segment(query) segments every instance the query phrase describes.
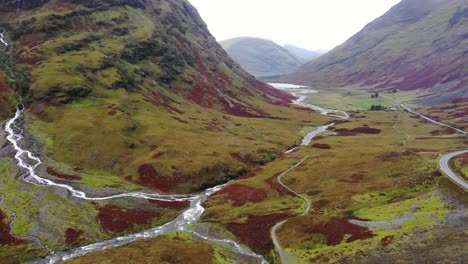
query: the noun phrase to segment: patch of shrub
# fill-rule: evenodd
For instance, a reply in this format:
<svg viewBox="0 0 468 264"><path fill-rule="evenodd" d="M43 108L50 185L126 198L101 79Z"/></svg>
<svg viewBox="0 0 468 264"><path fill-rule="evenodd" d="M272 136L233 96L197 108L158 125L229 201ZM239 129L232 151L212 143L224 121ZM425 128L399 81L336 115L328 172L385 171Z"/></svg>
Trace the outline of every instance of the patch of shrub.
<svg viewBox="0 0 468 264"><path fill-rule="evenodd" d="M62 54L73 51L77 51L81 50L82 46L81 43L66 43L61 46L57 48L57 52L61 54Z"/></svg>

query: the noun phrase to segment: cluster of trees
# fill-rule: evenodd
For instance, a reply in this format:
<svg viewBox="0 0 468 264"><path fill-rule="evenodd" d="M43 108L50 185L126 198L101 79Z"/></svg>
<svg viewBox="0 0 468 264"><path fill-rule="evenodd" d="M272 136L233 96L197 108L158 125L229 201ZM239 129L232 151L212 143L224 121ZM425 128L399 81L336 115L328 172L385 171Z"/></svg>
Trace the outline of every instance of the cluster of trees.
<svg viewBox="0 0 468 264"><path fill-rule="evenodd" d="M277 154L275 153L263 153L263 154L255 158L254 161L257 166L260 166L268 163L273 161L277 158Z"/></svg>
<svg viewBox="0 0 468 264"><path fill-rule="evenodd" d="M385 107L381 105L372 105L370 109L372 111L377 111L386 110L386 107Z"/></svg>
<svg viewBox="0 0 468 264"><path fill-rule="evenodd" d="M371 98L378 98L379 97L379 93L378 92L374 94L371 94Z"/></svg>
<svg viewBox="0 0 468 264"><path fill-rule="evenodd" d="M168 40L169 36L158 36L158 38L151 38L145 41L136 43L132 43L126 46L120 53L120 57L130 63L134 64L147 59L156 59L158 64L162 70L162 74L159 76L159 80L167 84L177 79L178 76L184 72L184 68L186 64L192 66L195 64L195 56L191 53L189 48L182 45L181 51L172 45L166 44L174 42Z"/></svg>

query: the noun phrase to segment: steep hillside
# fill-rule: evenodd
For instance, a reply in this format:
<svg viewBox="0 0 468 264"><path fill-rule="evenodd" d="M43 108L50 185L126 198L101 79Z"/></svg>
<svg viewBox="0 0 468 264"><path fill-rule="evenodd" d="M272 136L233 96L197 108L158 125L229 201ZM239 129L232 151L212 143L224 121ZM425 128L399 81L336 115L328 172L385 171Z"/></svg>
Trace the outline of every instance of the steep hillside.
<svg viewBox="0 0 468 264"><path fill-rule="evenodd" d="M305 63L303 60L294 55L284 48L270 40L246 37L237 38L226 40L219 42L222 46L234 60L238 63L247 71L253 75L261 78L282 75L289 73L295 70Z"/></svg>
<svg viewBox="0 0 468 264"><path fill-rule="evenodd" d="M11 45L0 47L2 56L11 59L1 64L6 76L0 83L2 97L11 87L27 106L26 124L27 130L35 140L39 141L39 149L50 159L46 166L58 168L46 171L73 172L90 176L92 180L80 180L85 184L93 186L105 185L95 180L112 178L112 185L120 187L140 185L164 192L185 192L197 190L246 172L248 162L259 161L264 153L277 153L291 143L286 137L264 136L265 131L289 127L294 121L286 121L281 115L294 110L285 108L292 96L261 83L245 72L232 60L210 34L194 7L184 0L146 0L124 1L117 0L17 1L12 0L0 2L0 30ZM254 125L259 128L259 141L253 141L251 130ZM230 154L240 152L248 158L234 159ZM1 110L6 117L12 113ZM0 107L8 100L1 100Z"/></svg>
<svg viewBox="0 0 468 264"><path fill-rule="evenodd" d="M299 58L306 63L322 55L324 52L317 51L313 51L292 45L287 44L289 45L285 45L284 48L294 55Z"/></svg>
<svg viewBox="0 0 468 264"><path fill-rule="evenodd" d="M466 47L468 46L468 4L462 0L403 0L384 15L371 23L343 44L319 58L309 63L284 79L286 81L323 87L336 87L357 84L382 90L395 88L401 90L427 89L435 87L428 92L435 93L444 92L442 96L437 98L433 103L445 102L458 98L467 98L468 74L468 60Z"/></svg>

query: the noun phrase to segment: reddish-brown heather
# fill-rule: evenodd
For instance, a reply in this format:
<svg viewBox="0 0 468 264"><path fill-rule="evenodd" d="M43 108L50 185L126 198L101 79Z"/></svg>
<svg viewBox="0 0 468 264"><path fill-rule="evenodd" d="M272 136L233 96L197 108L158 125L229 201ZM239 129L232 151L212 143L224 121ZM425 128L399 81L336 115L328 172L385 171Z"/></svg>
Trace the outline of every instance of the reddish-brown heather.
<svg viewBox="0 0 468 264"><path fill-rule="evenodd" d="M337 129L333 131L336 132L338 136L353 136L357 134L345 128L339 128L341 129Z"/></svg>
<svg viewBox="0 0 468 264"><path fill-rule="evenodd" d="M268 252L273 249L274 246L272 242L269 234L270 230L275 224L289 218L293 215L286 213L280 213L282 214L258 215L250 215L245 223L233 223L227 224L227 227L239 238L241 242L247 245L251 248L255 250L260 250L264 252Z"/></svg>
<svg viewBox="0 0 468 264"><path fill-rule="evenodd" d="M331 149L331 146L327 144L324 144L316 143L312 145L312 147L322 149Z"/></svg>
<svg viewBox="0 0 468 264"><path fill-rule="evenodd" d="M259 167L249 172L249 173L242 176L238 178L239 180L242 179L246 179L254 177L254 176L263 170L263 169Z"/></svg>
<svg viewBox="0 0 468 264"><path fill-rule="evenodd" d="M182 118L176 117L172 117L173 119L181 123L187 124L190 123L186 121L181 119Z"/></svg>
<svg viewBox="0 0 468 264"><path fill-rule="evenodd" d="M437 152L439 151L431 149L415 148L406 148L406 150L417 153L422 152Z"/></svg>
<svg viewBox="0 0 468 264"><path fill-rule="evenodd" d="M166 153L164 152L159 152L155 154L152 156L153 159L157 159L164 155Z"/></svg>
<svg viewBox="0 0 468 264"><path fill-rule="evenodd" d="M359 134L357 133L368 134L377 134L381 133L381 130L380 129L363 126L361 127L354 128L350 130L345 128L336 129L335 131L338 135L339 136L353 136Z"/></svg>
<svg viewBox="0 0 468 264"><path fill-rule="evenodd" d="M158 173L151 164L144 164L139 167L138 171L139 175L139 182L145 186L149 187L162 192L170 192L174 186L175 186L183 180L182 176L177 175L171 176L162 176L158 174Z"/></svg>
<svg viewBox="0 0 468 264"><path fill-rule="evenodd" d="M337 245L341 243L344 239L346 235L351 236L345 240L348 242L354 242L352 241L367 239L375 236L370 230L364 227L350 223L347 219L335 219L327 223L320 225L316 225L309 227L309 231L313 233L317 233L322 234L327 238L327 245Z"/></svg>
<svg viewBox="0 0 468 264"><path fill-rule="evenodd" d="M81 237L84 232L81 230L76 229L72 228L67 228L65 232L66 244L70 246L76 245L79 241Z"/></svg>
<svg viewBox="0 0 468 264"><path fill-rule="evenodd" d="M249 169L255 166L256 165L251 155L250 154L236 153L230 153L231 157L247 166ZM261 170L260 168L258 168L253 171L259 172Z"/></svg>
<svg viewBox="0 0 468 264"><path fill-rule="evenodd" d="M151 147L150 145L150 150L153 151L157 149L159 147L156 145L152 145Z"/></svg>
<svg viewBox="0 0 468 264"><path fill-rule="evenodd" d="M111 205L107 205L99 208L99 212L96 220L100 223L102 229L109 232L121 232L130 229L135 225L147 224L151 222L152 219L160 217L162 214L158 212L146 211L130 210Z"/></svg>
<svg viewBox="0 0 468 264"><path fill-rule="evenodd" d="M233 184L213 194L213 196L227 194L227 199L234 201L233 206L237 207L245 204L248 202L261 202L265 200L266 196L266 192L263 190L239 184Z"/></svg>
<svg viewBox="0 0 468 264"><path fill-rule="evenodd" d="M376 128L366 127L358 127L351 130L351 131L356 133L371 134L380 134L381 132L381 130Z"/></svg>
<svg viewBox="0 0 468 264"><path fill-rule="evenodd" d="M82 179L81 176L77 175L73 175L61 173L56 171L52 168L51 167L47 167L46 172L51 175L56 177L59 178L67 180L80 180Z"/></svg>
<svg viewBox="0 0 468 264"><path fill-rule="evenodd" d="M190 202L188 201L162 201L149 199L148 201L153 204L157 205L159 207L166 209L181 210L189 207L190 206Z"/></svg>
<svg viewBox="0 0 468 264"><path fill-rule="evenodd" d="M353 183L357 183L363 180L364 179L364 175L360 174L354 174L349 178L351 179L342 179L338 181L340 182Z"/></svg>
<svg viewBox="0 0 468 264"><path fill-rule="evenodd" d="M4 212L0 210L0 246L7 245L16 245L25 244L26 242L25 240L17 238L11 235L10 226L9 224L5 222L7 216Z"/></svg>
<svg viewBox="0 0 468 264"><path fill-rule="evenodd" d="M269 178L264 181L271 187L271 188L275 190L282 196L288 195L291 196L295 196L295 194L290 191L283 186L277 181L277 175L274 176Z"/></svg>

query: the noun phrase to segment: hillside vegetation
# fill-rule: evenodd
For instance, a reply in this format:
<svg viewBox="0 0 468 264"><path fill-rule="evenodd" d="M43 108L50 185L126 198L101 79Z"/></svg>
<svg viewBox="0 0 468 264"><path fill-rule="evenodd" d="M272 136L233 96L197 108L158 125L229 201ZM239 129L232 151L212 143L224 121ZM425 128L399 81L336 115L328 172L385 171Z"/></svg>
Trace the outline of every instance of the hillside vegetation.
<svg viewBox="0 0 468 264"><path fill-rule="evenodd" d="M405 91L419 89L427 89L428 93L424 98L420 98L420 102L428 104L446 103L451 101L467 100L468 70L468 59L466 55L468 43L466 28L468 24L468 6L465 0L403 0L384 15L369 24L347 41L326 54L302 67L284 79L286 81L320 87L339 87L351 85L357 85L378 90L385 90L396 89Z"/></svg>
<svg viewBox="0 0 468 264"><path fill-rule="evenodd" d="M290 126L289 121L281 121L289 110L281 106L287 106L290 95L272 88L254 79L233 62L216 42L194 8L185 0L133 1L50 1L32 2L4 1L0 6L0 27L5 34L5 39L14 45L0 48L4 57L16 56L8 65L4 65L6 82L1 82L1 94L7 93L10 86L28 106L27 129L40 143L43 151L51 160L51 165L69 172L75 170L87 175L117 175L122 183L128 182L135 183L164 192L198 190L244 173L247 167L245 163L228 157L235 152L243 153L250 162L255 162L264 152L275 153L291 144L291 140L280 135L278 128ZM269 129L276 132L274 138L266 140ZM251 140L265 138L261 144ZM7 116L12 112L2 111Z"/></svg>

